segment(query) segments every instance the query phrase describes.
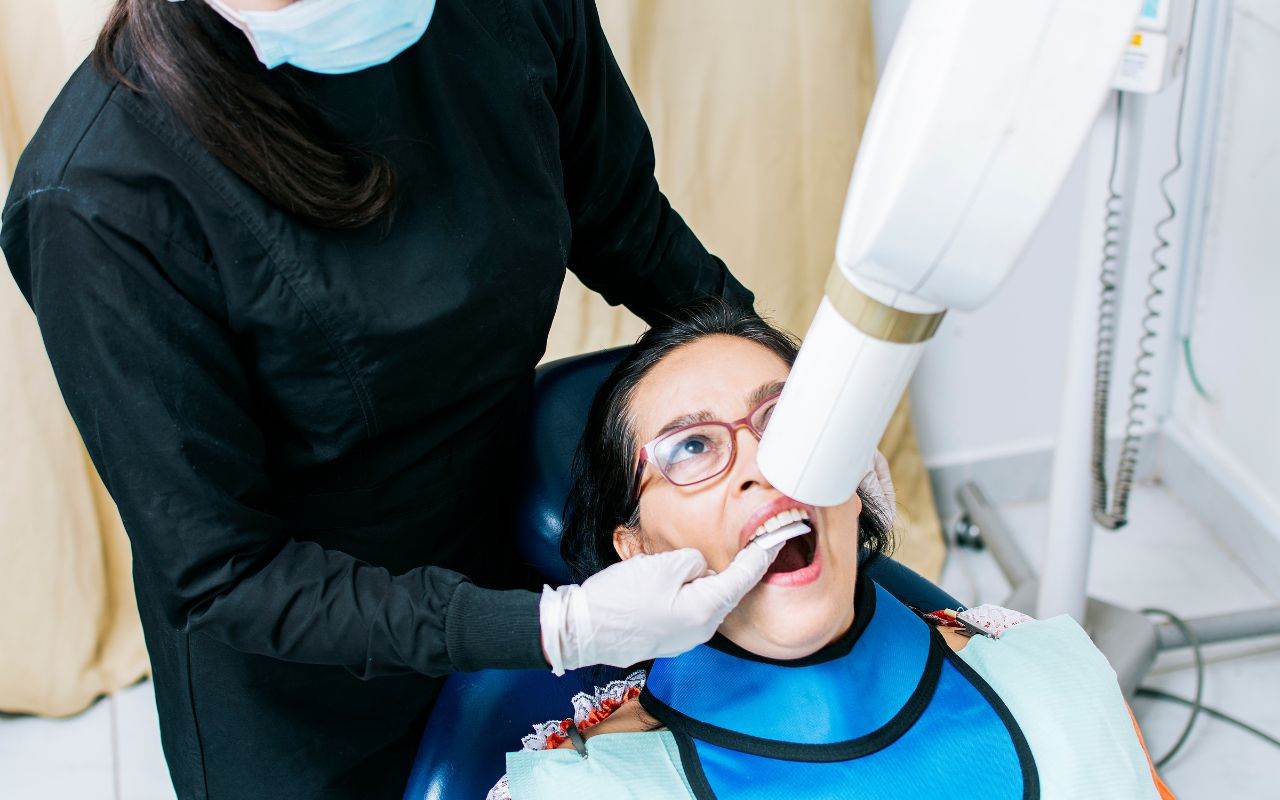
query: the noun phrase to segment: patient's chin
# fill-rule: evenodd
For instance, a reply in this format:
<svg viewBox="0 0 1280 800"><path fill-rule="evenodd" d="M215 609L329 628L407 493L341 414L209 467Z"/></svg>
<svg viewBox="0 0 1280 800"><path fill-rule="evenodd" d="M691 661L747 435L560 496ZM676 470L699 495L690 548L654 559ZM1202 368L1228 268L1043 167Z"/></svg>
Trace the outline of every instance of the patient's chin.
<svg viewBox="0 0 1280 800"><path fill-rule="evenodd" d="M753 593L726 620L719 632L744 649L767 658L786 660L803 658L814 653L847 631L852 621L852 592L846 600L829 592L819 597L804 598L767 591L768 587L761 587L766 591Z"/></svg>
<svg viewBox="0 0 1280 800"><path fill-rule="evenodd" d="M790 540L787 545L793 552L779 554L769 572L726 619L719 632L744 649L764 657L781 660L792 660L809 656L846 632L853 621L853 598L857 577L857 517L850 519L827 508L816 532Z"/></svg>

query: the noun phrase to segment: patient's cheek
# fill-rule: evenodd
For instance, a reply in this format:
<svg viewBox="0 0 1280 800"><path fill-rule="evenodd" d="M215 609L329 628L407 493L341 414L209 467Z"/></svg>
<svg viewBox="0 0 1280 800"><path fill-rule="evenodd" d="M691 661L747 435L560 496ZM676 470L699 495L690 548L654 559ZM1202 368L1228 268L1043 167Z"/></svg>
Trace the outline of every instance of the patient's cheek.
<svg viewBox="0 0 1280 800"><path fill-rule="evenodd" d="M656 487L642 501L640 519L640 533L644 546L644 552L653 554L691 547L701 552L710 567L718 571L727 566L736 552L737 534L727 534L718 496L710 493L689 497L674 492L674 487L664 485Z"/></svg>
<svg viewBox="0 0 1280 800"><path fill-rule="evenodd" d="M710 536L702 535L695 531L679 529L674 530L669 528L652 531L647 535L645 552L652 553L666 552L684 548L692 548L698 550L705 558L710 568L718 571L726 567L732 558L732 554L726 554L723 547L716 547Z"/></svg>
<svg viewBox="0 0 1280 800"><path fill-rule="evenodd" d="M679 532L665 529L660 529L649 534L648 541L648 552L654 553L665 552L687 547L696 546Z"/></svg>

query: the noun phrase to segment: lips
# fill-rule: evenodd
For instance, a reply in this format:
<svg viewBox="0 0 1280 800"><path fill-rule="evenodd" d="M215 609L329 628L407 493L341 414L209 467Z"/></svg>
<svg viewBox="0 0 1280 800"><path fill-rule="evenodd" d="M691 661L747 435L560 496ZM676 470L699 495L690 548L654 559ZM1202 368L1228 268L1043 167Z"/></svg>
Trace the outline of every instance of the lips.
<svg viewBox="0 0 1280 800"><path fill-rule="evenodd" d="M744 546L754 537L756 530L768 520L782 512L793 509L805 512L809 518L808 524L816 531L815 519L816 513L812 507L786 496L779 497L757 508L747 519L743 525L740 534L739 550Z"/></svg>
<svg viewBox="0 0 1280 800"><path fill-rule="evenodd" d="M778 587L794 588L810 584L820 576L822 569L822 560L818 534L817 515L814 508L787 496L781 496L757 508L743 525L740 535L740 548L745 546L755 535L758 528L768 520L782 512L793 509L804 511L809 518L807 524L812 528L810 532L787 541L775 560L775 564L763 578L763 582Z"/></svg>

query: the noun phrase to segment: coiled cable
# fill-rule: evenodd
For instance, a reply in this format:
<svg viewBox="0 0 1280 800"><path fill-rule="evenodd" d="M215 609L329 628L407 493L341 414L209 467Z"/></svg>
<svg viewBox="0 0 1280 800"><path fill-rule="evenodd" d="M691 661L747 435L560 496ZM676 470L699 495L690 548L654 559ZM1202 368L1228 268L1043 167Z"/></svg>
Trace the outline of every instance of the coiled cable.
<svg viewBox="0 0 1280 800"><path fill-rule="evenodd" d="M1098 328L1095 356L1095 382L1092 436L1093 517L1098 524L1113 531L1128 523L1128 505L1141 447L1141 436L1149 407L1145 397L1149 394L1153 362L1156 357L1152 342L1158 335L1156 320L1161 316L1160 299L1164 294L1160 278L1169 269L1163 257L1172 244L1165 229L1177 219L1177 208L1168 189L1169 180L1183 167L1182 133L1184 107L1190 82L1188 68L1198 6L1195 0L1192 8L1175 124L1174 163L1160 178L1159 187L1167 212L1154 226L1156 244L1150 255L1152 267L1147 277L1147 291L1130 388L1126 422L1109 507L1106 469L1106 431L1117 322L1118 269L1123 239L1121 232L1123 197L1115 185L1122 127L1123 93L1118 93L1116 125L1106 207Z"/></svg>
<svg viewBox="0 0 1280 800"><path fill-rule="evenodd" d="M1118 321L1117 302L1119 266L1123 243L1123 196L1116 185L1122 129L1124 93L1118 91L1116 101L1116 117L1108 182L1108 197L1105 204L1103 248L1099 279L1100 289L1095 355L1095 374L1091 456L1093 516L1098 523L1113 529L1124 524L1125 505L1119 505L1119 515L1107 511L1106 440L1106 424ZM1118 475L1116 485L1118 499L1122 489ZM1127 487L1125 487L1125 503L1127 503Z"/></svg>

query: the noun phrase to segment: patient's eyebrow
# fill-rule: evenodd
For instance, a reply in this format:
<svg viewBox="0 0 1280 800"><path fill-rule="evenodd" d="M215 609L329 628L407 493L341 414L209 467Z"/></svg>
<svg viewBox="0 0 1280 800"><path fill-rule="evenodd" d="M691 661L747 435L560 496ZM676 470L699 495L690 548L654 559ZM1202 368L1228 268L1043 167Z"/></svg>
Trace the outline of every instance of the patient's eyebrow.
<svg viewBox="0 0 1280 800"><path fill-rule="evenodd" d="M785 381L779 380L763 384L752 392L747 399L747 407L753 409L762 403L767 399L776 395L780 394L784 387Z"/></svg>
<svg viewBox="0 0 1280 800"><path fill-rule="evenodd" d="M689 425L706 422L714 421L716 417L709 411L704 409L698 411L680 416L673 419L668 422L655 434L653 438L658 438L670 432Z"/></svg>
<svg viewBox="0 0 1280 800"><path fill-rule="evenodd" d="M691 425L706 422L715 421L714 415L706 409L682 415L669 421L653 436L654 440L672 431ZM758 387L747 396L747 407L754 409L765 400L780 393L784 385L785 381L772 381Z"/></svg>

